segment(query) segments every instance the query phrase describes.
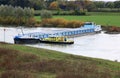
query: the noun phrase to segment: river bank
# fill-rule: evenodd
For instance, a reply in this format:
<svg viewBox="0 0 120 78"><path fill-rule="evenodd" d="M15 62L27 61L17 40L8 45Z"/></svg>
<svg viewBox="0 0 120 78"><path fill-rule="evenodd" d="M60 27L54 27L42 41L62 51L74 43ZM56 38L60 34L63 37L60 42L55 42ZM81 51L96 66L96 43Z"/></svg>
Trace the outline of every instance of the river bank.
<svg viewBox="0 0 120 78"><path fill-rule="evenodd" d="M114 26L102 26L102 30L106 32L104 33L111 34L120 34L120 27Z"/></svg>
<svg viewBox="0 0 120 78"><path fill-rule="evenodd" d="M120 34L120 27L118 26L110 26L102 25L101 27L103 32L104 30L106 34ZM44 28L60 28L58 27L44 27L40 25L41 26L37 25L39 26L23 26L11 25L13 26L7 25L0 25L0 27L1 27L5 28L3 27L8 28L6 27L13 28L20 28L18 29L23 28L41 28L39 27ZM63 26L63 28L64 28L64 27Z"/></svg>
<svg viewBox="0 0 120 78"><path fill-rule="evenodd" d="M62 53L57 51L50 50L38 48L36 48L20 45L4 43L0 43L0 59L2 59L2 61L0 61L0 78L3 78L7 76L10 77L30 78L75 78L73 77L80 78L80 77L87 78L91 78L89 77L96 78L107 78L105 77L112 78L116 78L120 77L119 73L120 71L120 63L104 60L94 58L90 58L81 56L77 56L69 54ZM10 62L7 62L8 61Z"/></svg>

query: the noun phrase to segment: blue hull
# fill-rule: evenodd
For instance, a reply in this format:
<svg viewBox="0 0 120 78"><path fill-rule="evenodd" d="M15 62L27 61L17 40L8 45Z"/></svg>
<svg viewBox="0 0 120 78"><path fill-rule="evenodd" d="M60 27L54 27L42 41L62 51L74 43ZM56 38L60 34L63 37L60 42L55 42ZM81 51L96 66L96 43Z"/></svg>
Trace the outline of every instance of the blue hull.
<svg viewBox="0 0 120 78"><path fill-rule="evenodd" d="M32 44L39 43L41 41L38 39L31 39L23 38L21 39L14 39L14 43L17 44Z"/></svg>

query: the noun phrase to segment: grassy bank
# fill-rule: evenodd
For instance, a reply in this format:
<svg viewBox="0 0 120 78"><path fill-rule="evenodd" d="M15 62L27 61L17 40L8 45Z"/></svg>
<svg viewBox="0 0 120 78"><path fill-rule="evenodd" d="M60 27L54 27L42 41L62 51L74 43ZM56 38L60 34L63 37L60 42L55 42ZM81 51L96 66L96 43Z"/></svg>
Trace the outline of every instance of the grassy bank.
<svg viewBox="0 0 120 78"><path fill-rule="evenodd" d="M93 16L95 15L106 16L120 16L120 13L118 12L87 12L87 15L92 15L90 16L94 15Z"/></svg>
<svg viewBox="0 0 120 78"><path fill-rule="evenodd" d="M120 76L119 71L120 73L120 63L116 62L109 61L105 60L98 59L85 57L81 56L76 56L55 51L38 48L33 48L25 46L19 45L15 45L0 43L0 78L119 78Z"/></svg>
<svg viewBox="0 0 120 78"><path fill-rule="evenodd" d="M90 16L54 16L54 18L63 18L69 20L80 20L85 22L86 21L94 22L101 25L106 25L109 26L107 25L114 26L120 26L120 21L119 23L120 17L120 16L114 15L116 16L112 15L94 15ZM35 17L39 22L41 20L40 16L35 16Z"/></svg>

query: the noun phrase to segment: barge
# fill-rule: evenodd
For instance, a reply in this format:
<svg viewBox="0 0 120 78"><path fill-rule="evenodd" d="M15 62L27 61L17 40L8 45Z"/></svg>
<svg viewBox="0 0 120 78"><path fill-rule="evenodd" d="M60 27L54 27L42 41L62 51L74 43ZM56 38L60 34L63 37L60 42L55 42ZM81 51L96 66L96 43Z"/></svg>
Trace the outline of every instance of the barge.
<svg viewBox="0 0 120 78"><path fill-rule="evenodd" d="M37 32L22 34L20 34L14 37L14 43L17 44L25 44L23 43L28 44L30 44L42 42L47 42L51 43L50 41L43 41L44 39L52 37L74 37L83 35L88 34L90 34L95 33L93 34L98 33L102 32L100 31L102 30L100 25L97 25L92 22L86 22L84 25L79 28L76 28L64 30L51 32L49 33ZM57 42L53 42L52 40L52 43L55 43Z"/></svg>

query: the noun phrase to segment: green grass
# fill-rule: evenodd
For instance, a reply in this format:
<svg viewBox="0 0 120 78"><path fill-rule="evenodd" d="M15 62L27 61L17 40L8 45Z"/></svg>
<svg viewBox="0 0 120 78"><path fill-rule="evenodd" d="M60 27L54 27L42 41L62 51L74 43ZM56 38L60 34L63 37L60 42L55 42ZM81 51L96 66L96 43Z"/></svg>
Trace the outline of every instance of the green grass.
<svg viewBox="0 0 120 78"><path fill-rule="evenodd" d="M41 17L39 16L34 16L34 17L37 21L41 21Z"/></svg>
<svg viewBox="0 0 120 78"><path fill-rule="evenodd" d="M118 12L87 12L87 15L93 15L94 17L94 15L107 16L120 16L120 13Z"/></svg>
<svg viewBox="0 0 120 78"><path fill-rule="evenodd" d="M120 63L116 62L114 62L106 60L99 59L86 57L81 56L77 56L69 54L63 53L56 51L39 48L34 48L26 46L21 45L17 45L7 44L0 43L0 73L3 74L3 73L6 75L12 74L11 76L15 74L16 75L20 76L19 78L21 77L24 78L25 71L26 73L26 75L30 75L31 77L31 78L68 78L79 78L82 76L86 76L85 78L105 78L119 78L120 75L117 73L120 72ZM11 73L7 71L11 71L13 73ZM36 75L37 76L33 77L32 76ZM7 62L8 60L10 62ZM20 73L20 75L17 74ZM82 74L82 75L80 74L81 72ZM96 76L100 75L99 76L99 77ZM5 60L6 62L4 62ZM6 53L3 53L4 52Z"/></svg>
<svg viewBox="0 0 120 78"><path fill-rule="evenodd" d="M74 60L79 61L77 60L81 61L79 60L83 61L87 61L92 62L94 61L95 64L95 62L99 64L97 65L104 65L106 63L110 64L112 66L109 68L112 68L116 70L120 70L120 64L119 66L120 63L118 63L110 61L103 60L99 59L89 58L81 56L76 56L69 54L64 53L56 51L50 50L39 48L35 48L19 45L10 45L12 44L6 45L7 44L3 45L2 43L2 47L0 43L0 46L0 47L13 49L16 50L26 53L31 53L43 58L44 59L50 59L65 60L72 60L76 61ZM109 67L108 65L107 67ZM117 65L117 69L116 67Z"/></svg>
<svg viewBox="0 0 120 78"><path fill-rule="evenodd" d="M97 15L99 16L54 16L54 18L63 18L69 20L78 20L87 21L94 22L101 25L109 25L116 26L120 26L120 22L119 19L120 21L120 16L101 16Z"/></svg>
<svg viewBox="0 0 120 78"><path fill-rule="evenodd" d="M107 25L112 26L120 26L120 20L119 22L120 18L120 13L116 13L104 12L91 12L87 13L89 16L55 16L52 18L63 18L67 20L80 20L85 22L89 21L90 22L95 22L97 24L104 25L109 26ZM35 17L39 22L41 20L40 16L35 16Z"/></svg>

